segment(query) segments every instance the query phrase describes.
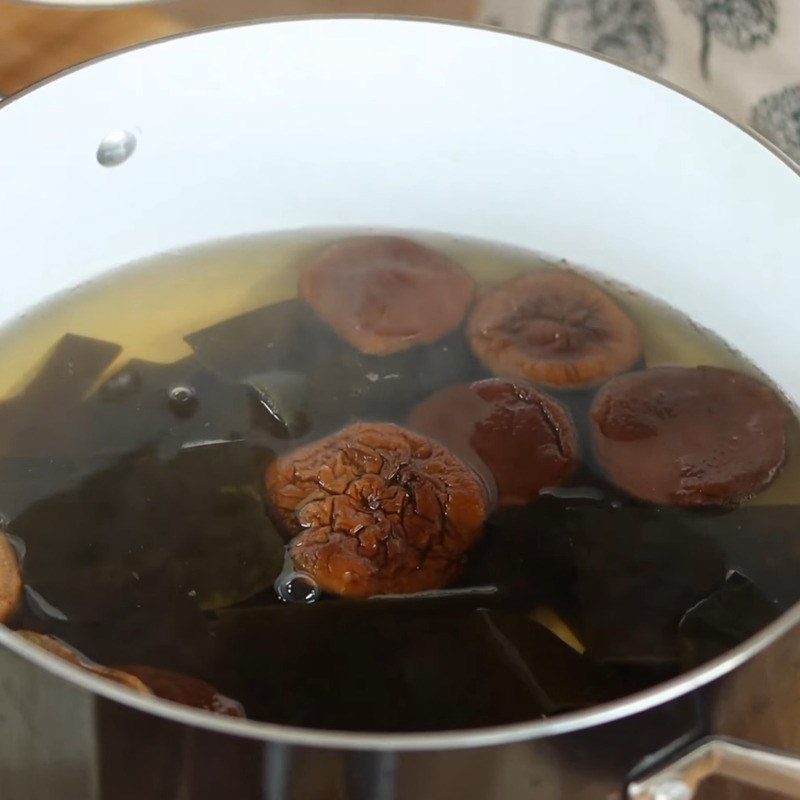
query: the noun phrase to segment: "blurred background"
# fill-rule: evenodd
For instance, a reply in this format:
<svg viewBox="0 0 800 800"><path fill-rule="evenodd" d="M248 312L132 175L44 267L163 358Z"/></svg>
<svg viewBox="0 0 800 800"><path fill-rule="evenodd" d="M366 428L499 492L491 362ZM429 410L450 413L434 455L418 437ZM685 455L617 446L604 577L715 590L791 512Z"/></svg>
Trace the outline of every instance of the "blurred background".
<svg viewBox="0 0 800 800"><path fill-rule="evenodd" d="M752 126L800 163L800 0L189 0L97 8L81 7L81 0L60 0L61 5L34 5L0 1L0 94L12 94L62 69L113 50L171 34L234 21L311 14L380 14L422 16L473 22L543 36L617 59L639 70L657 74L681 86L738 121Z"/></svg>

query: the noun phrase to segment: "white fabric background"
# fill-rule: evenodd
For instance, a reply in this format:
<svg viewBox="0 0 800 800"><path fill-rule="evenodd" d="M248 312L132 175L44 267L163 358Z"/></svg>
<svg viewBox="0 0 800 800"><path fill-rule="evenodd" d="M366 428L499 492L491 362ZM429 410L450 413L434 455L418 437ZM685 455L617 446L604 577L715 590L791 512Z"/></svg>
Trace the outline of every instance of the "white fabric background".
<svg viewBox="0 0 800 800"><path fill-rule="evenodd" d="M546 33L548 15L553 21L549 37L589 50L594 49L669 80L740 121L753 126L783 149L791 157L800 163L800 0L482 0L481 21L502 27L539 34ZM704 22L708 29L707 76L702 72L701 61Z"/></svg>

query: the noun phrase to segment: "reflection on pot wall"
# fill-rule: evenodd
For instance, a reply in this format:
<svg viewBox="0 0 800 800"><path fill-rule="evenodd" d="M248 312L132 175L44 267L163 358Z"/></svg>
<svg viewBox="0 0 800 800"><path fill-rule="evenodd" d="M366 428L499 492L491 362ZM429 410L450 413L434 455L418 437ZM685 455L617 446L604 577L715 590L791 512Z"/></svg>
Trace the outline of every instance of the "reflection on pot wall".
<svg viewBox="0 0 800 800"><path fill-rule="evenodd" d="M6 650L0 650L0 772L4 800L51 800L55 796L88 800L213 800L223 797L252 800L446 800L527 800L531 798L618 799L632 768L647 769L707 733L719 733L791 750L800 748L795 722L800 711L800 634L796 631L712 686L665 705L606 725L537 741L482 748L433 752L381 753L314 749L271 744L200 730L143 713L90 694L36 668ZM714 779L701 789L699 800L777 800L777 796Z"/></svg>
<svg viewBox="0 0 800 800"><path fill-rule="evenodd" d="M795 629L726 678L712 686L708 693L709 713L709 727L711 731L794 753L800 752L800 643L800 633ZM728 781L713 779L698 795L699 800L778 800L782 795L733 785Z"/></svg>
<svg viewBox="0 0 800 800"><path fill-rule="evenodd" d="M99 797L97 788L98 766L95 733L95 699L92 694L68 685L53 675L32 667L19 656L0 646L0 784L3 800L46 800L56 797L95 800Z"/></svg>
<svg viewBox="0 0 800 800"><path fill-rule="evenodd" d="M495 747L439 752L385 753L321 750L270 745L194 730L137 714L134 720L129 710L102 701L99 706L103 800L139 800L142 796L158 800L215 800L221 796L247 800L450 800L454 796L471 800L522 800L533 796L545 798L590 798L618 796L628 766L670 742L684 745L697 729L698 717L694 699L676 703L659 710L643 728L643 718L631 718L612 726L548 740ZM130 774L131 761L149 766Z"/></svg>
<svg viewBox="0 0 800 800"><path fill-rule="evenodd" d="M0 768L5 800L51 800L55 786L60 797L90 800L216 800L222 796L248 800L447 800L455 796L470 800L521 800L530 796L583 798L616 797L629 767L671 743L681 746L700 733L699 697L691 697L611 725L547 740L475 749L391 754L287 747L199 730L153 716L86 693L2 650L0 656L3 714L0 731Z"/></svg>

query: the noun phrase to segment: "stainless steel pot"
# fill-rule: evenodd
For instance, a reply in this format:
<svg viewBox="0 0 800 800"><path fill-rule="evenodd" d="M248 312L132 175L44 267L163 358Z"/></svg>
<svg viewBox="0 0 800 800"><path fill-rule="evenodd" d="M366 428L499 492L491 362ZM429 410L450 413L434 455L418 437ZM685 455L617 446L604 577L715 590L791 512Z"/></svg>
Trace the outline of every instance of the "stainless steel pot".
<svg viewBox="0 0 800 800"><path fill-rule="evenodd" d="M0 321L8 322L36 302L124 262L208 239L303 226L373 225L444 230L539 249L600 270L663 298L727 339L766 370L794 402L800 401L800 366L792 344L800 339L798 240L800 181L791 167L761 141L676 91L604 61L529 38L462 26L405 20L317 19L227 28L136 49L90 65L6 102L0 111L0 270ZM767 798L762 789L800 792L800 773L795 758L759 748L800 751L800 608L795 608L759 635L715 663L637 696L592 710L503 728L440 734L376 736L309 731L225 718L137 696L75 670L0 629L0 796L5 800L220 800L528 800L532 798L685 800L702 781L702 796Z"/></svg>

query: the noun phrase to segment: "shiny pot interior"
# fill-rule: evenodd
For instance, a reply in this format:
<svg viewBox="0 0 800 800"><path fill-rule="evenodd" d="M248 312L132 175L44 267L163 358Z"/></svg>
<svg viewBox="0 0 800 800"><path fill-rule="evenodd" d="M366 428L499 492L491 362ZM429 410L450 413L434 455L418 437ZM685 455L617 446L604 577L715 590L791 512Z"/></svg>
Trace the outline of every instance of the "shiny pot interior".
<svg viewBox="0 0 800 800"><path fill-rule="evenodd" d="M656 295L716 332L760 366L795 403L800 402L800 365L790 351L800 332L796 303L800 287L795 265L800 182L792 168L753 136L673 89L602 60L525 37L451 24L387 19L314 19L226 28L139 48L74 71L5 103L0 111L0 169L6 201L0 220L0 260L4 276L0 321L8 324L36 302L127 262L205 240L304 227L369 226L427 229L495 240L566 258ZM254 737L319 746L413 749L499 744L591 727L664 703L734 668L798 623L800 610L795 609L726 658L641 695L600 708L548 720L473 732L380 736L317 732L215 717L162 702L137 698L44 656L0 628L0 643L76 684L116 700L187 724Z"/></svg>

